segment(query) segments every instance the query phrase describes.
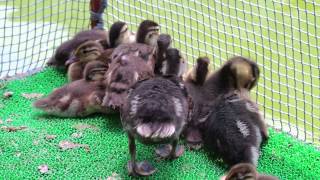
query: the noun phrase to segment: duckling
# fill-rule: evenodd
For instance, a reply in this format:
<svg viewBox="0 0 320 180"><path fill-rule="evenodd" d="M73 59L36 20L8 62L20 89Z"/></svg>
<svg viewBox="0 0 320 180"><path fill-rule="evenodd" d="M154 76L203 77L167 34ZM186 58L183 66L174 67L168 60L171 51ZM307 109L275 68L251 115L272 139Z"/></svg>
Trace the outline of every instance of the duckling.
<svg viewBox="0 0 320 180"><path fill-rule="evenodd" d="M70 63L71 65L69 66L67 76L68 74L68 79L70 82L84 78L83 77L83 71L85 67L86 64L91 61L95 60L102 55L103 51L104 51L102 46L99 42L95 41L86 41L86 42L80 45L73 53L72 58L71 58L65 63Z"/></svg>
<svg viewBox="0 0 320 180"><path fill-rule="evenodd" d="M209 58L205 57L199 57L196 62L196 65L185 74L183 78L189 93L192 102L191 117L183 133L186 139L187 145L190 149L194 149L196 150L202 148L203 139L200 127L205 119L206 119L210 110L210 104L212 103L207 101L205 96L203 93L203 85L208 75L209 71L209 66L210 62Z"/></svg>
<svg viewBox="0 0 320 180"><path fill-rule="evenodd" d="M187 87L194 104L192 112L193 115L186 131L187 142L189 142L192 149L192 144L198 141L196 148L197 149L201 147L202 141L201 134L202 130L198 130L204 127L204 125L212 109L212 105L217 97L221 94L227 93L233 90L245 89L250 90L255 86L259 77L260 72L258 67L256 63L250 59L239 56L235 56L227 61L222 67L215 72L208 76L208 65L205 61L201 60L203 63L196 66L199 70L193 71L187 75L185 79ZM202 67L205 69L201 70L201 68ZM201 79L202 77L207 77ZM195 73L199 73L198 75Z"/></svg>
<svg viewBox="0 0 320 180"><path fill-rule="evenodd" d="M278 178L273 176L268 175L260 174L256 171L255 167L248 163L239 163L231 168L227 175L221 177L221 180L278 180Z"/></svg>
<svg viewBox="0 0 320 180"><path fill-rule="evenodd" d="M146 21L141 22L138 28L138 31L136 35L136 43L124 44L122 44L115 48L113 53L111 57L112 61L115 59L120 59L116 57L128 54L135 54L146 60L151 59L152 61L151 65L152 63L153 67L155 65L156 47L157 40L159 36L159 25L155 22L148 20L144 20Z"/></svg>
<svg viewBox="0 0 320 180"><path fill-rule="evenodd" d="M114 48L121 44L133 43L136 41L134 32L129 31L129 29L127 23L119 21L114 23L113 23L108 32L108 47L106 48Z"/></svg>
<svg viewBox="0 0 320 180"><path fill-rule="evenodd" d="M46 112L47 114L62 117L81 117L89 115L95 113L113 113L112 109L107 109L101 106L102 101L105 94L105 86L103 82L104 80L104 75L107 70L107 66L103 62L97 61L92 61L87 64L84 71L84 79L74 81L62 87L55 90L49 95L47 97L34 102L33 106Z"/></svg>
<svg viewBox="0 0 320 180"><path fill-rule="evenodd" d="M164 74L174 74L178 76L181 80L184 74L187 70L187 63L183 56L181 54L179 50L175 48L168 48L165 52L165 58L167 58L163 61L162 66L161 73Z"/></svg>
<svg viewBox="0 0 320 180"><path fill-rule="evenodd" d="M250 163L255 166L257 165L259 154L261 144L268 139L267 129L262 116L258 108L258 105L250 99L248 89L243 88L239 90L232 90L227 93L219 95L212 106L212 110L207 120L204 132L204 143L208 148L209 151L213 151L220 155L227 165L232 166L238 163Z"/></svg>
<svg viewBox="0 0 320 180"><path fill-rule="evenodd" d="M165 61L166 55L166 50L171 46L172 42L171 36L167 34L160 34L157 41L157 46L156 59L155 70L155 74L162 75L161 70L163 66L163 62Z"/></svg>
<svg viewBox="0 0 320 180"><path fill-rule="evenodd" d="M65 69L67 67L66 62L71 57L71 53L81 44L87 41L92 40L92 41L99 40L107 40L107 32L103 30L94 29L92 30L88 30L77 33L72 39L66 41L59 46L56 50L54 54L47 63L48 66L53 66L59 68Z"/></svg>
<svg viewBox="0 0 320 180"><path fill-rule="evenodd" d="M136 162L136 150L135 139L136 139L145 144L157 144L168 143L170 144L162 145L156 149L156 152L159 157L172 159L180 157L183 154L184 150L183 146L178 146L178 141L188 117L188 95L185 87L182 81L178 76L180 71L180 58L177 54L174 59L167 60L175 62L170 64L166 75L162 77L160 76L136 83L130 91L126 102L122 107L120 113L123 126L128 135L129 144L129 148L131 159L128 163L128 169L129 175L136 175L147 176L153 174L156 170L148 161Z"/></svg>
<svg viewBox="0 0 320 180"><path fill-rule="evenodd" d="M159 36L159 27L158 23L155 22L150 20L145 20L141 22L138 28L138 30L136 36L136 42L139 43L143 43L147 44L151 46L155 46L157 45L157 41Z"/></svg>
<svg viewBox="0 0 320 180"><path fill-rule="evenodd" d="M105 96L103 101L103 105L110 108L117 109L124 103L127 96L127 91L138 81L150 78L154 76L153 67L148 64L149 60L147 62L139 56L132 54L120 56L111 63L108 70L106 74L105 83L107 87Z"/></svg>

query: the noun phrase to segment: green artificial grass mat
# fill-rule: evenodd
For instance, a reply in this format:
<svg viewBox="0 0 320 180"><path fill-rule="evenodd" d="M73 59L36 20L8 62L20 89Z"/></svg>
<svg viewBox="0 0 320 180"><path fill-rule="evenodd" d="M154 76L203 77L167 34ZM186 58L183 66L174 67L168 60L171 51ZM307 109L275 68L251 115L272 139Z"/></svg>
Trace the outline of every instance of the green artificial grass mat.
<svg viewBox="0 0 320 180"><path fill-rule="evenodd" d="M41 93L48 94L55 88L61 86L67 82L64 73L48 68L37 74L23 79L10 81L2 85L0 90L1 94L8 91L13 91L13 97L5 99L1 96L0 107L0 127L0 179L78 179L101 178L128 179L126 168L126 164L129 158L127 137L121 127L119 115L95 115L85 118L59 118L45 115L32 107L33 100L21 96L22 93ZM263 173L275 175L282 179L320 179L320 151L283 133L274 130L269 128L270 138L267 144L263 147L261 156L259 160L258 171ZM182 157L174 161L156 160L152 146L147 146L137 143L137 156L139 160L150 160L158 170L151 178L156 179L218 179L226 170L220 159L211 156L203 150L197 151L186 151ZM63 151L58 146L59 142L64 140L88 145L90 151L86 148L76 148ZM27 126L24 130L13 132L5 131L4 126ZM38 168L41 165L47 165L50 170L45 174L41 174ZM56 135L55 139L47 140L45 135ZM84 129L74 127L81 124ZM7 118L12 120L7 122Z"/></svg>

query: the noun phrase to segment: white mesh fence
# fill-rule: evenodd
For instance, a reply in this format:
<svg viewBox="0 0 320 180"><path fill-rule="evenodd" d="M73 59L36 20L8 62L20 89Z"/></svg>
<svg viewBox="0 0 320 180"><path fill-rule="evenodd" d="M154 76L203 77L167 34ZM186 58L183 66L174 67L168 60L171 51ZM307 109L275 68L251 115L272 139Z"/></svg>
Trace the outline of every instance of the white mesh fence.
<svg viewBox="0 0 320 180"><path fill-rule="evenodd" d="M289 133L302 140L312 143L316 146L320 146L320 69L319 65L320 57L320 2L316 0L310 1L300 1L272 0L268 1L252 0L240 0L236 1L228 0L150 0L146 1L138 0L131 0L127 1L108 1L105 18L107 27L115 21L120 20L129 23L132 30L135 31L139 23L145 19L153 19L161 25L161 32L170 34L174 40L174 46L185 53L191 65L198 56L209 56L214 70L230 57L234 55L240 55L249 57L257 62L261 69L261 77L252 94L259 104L270 126ZM7 75L13 75L44 66L46 60L52 55L54 48L70 35L83 28L88 28L89 22L89 1L48 0L44 1L26 0L13 0L14 3L0 2L0 77Z"/></svg>

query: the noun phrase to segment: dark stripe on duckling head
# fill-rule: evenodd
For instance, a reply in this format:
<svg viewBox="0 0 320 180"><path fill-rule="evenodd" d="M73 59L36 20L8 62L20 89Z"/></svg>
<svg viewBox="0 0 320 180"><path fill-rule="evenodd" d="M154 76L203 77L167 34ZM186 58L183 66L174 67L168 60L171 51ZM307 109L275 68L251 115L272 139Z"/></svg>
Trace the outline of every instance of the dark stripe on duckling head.
<svg viewBox="0 0 320 180"><path fill-rule="evenodd" d="M155 22L150 20L146 20L140 23L136 37L137 39L136 38L137 43L145 43L146 37L149 32L154 31L159 31L159 25Z"/></svg>
<svg viewBox="0 0 320 180"><path fill-rule="evenodd" d="M114 48L117 44L116 43L121 34L125 33L128 29L127 24L125 22L117 21L119 22L115 22L110 28L109 33L109 38L110 48ZM123 27L127 26L126 27L126 28Z"/></svg>

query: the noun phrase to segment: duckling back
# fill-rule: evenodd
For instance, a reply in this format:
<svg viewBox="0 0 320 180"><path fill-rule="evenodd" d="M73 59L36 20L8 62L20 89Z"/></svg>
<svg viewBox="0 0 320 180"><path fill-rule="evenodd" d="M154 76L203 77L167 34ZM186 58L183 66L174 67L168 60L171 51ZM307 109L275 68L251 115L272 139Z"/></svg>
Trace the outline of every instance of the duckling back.
<svg viewBox="0 0 320 180"><path fill-rule="evenodd" d="M235 164L243 162L246 163L250 163L256 166L259 156L260 146L263 141L267 139L266 128L264 125L261 114L259 112L257 105L245 96L242 95L241 92L235 91L229 92L231 93L221 95L216 99L211 112L207 120L204 137L206 146L212 151L216 152L221 155L226 163L231 166Z"/></svg>
<svg viewBox="0 0 320 180"><path fill-rule="evenodd" d="M178 138L186 122L188 114L188 106L186 90L180 81L175 77L157 77L152 79L146 80L138 83L134 86L129 95L127 101L121 110L121 117L124 128L128 131L135 135L141 140L147 142L155 142L164 141L173 137Z"/></svg>

